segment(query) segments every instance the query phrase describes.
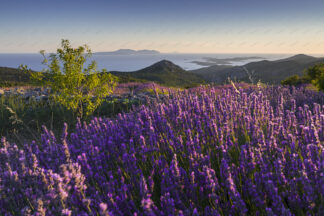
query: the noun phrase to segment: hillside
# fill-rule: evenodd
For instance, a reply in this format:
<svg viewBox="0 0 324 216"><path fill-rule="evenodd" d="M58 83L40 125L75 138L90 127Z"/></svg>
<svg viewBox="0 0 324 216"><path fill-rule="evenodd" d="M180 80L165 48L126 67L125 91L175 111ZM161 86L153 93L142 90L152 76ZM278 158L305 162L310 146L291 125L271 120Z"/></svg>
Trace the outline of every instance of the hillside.
<svg viewBox="0 0 324 216"><path fill-rule="evenodd" d="M171 62L166 60L161 61L156 63L150 66L140 70L132 72L119 72L115 71L110 73L122 78L129 77L127 78L156 82L163 85L172 86L179 86L183 87L190 86L194 86L198 84L203 83L203 79L200 76L185 70Z"/></svg>
<svg viewBox="0 0 324 216"><path fill-rule="evenodd" d="M120 72L114 71L110 73L116 75L121 83L132 82L146 82L151 81L156 82L162 85L180 87L190 87L195 86L204 82L200 76L187 71L167 60L163 60L150 66L140 70L132 72ZM0 67L0 86L4 86L23 85L29 84L29 76L20 70L12 68Z"/></svg>
<svg viewBox="0 0 324 216"><path fill-rule="evenodd" d="M0 86L8 86L24 84L28 84L29 82L29 76L25 73L22 71L18 69L5 67L0 67Z"/></svg>
<svg viewBox="0 0 324 216"><path fill-rule="evenodd" d="M250 76L254 82L260 80L265 83L274 84L280 84L281 80L285 79L293 75L303 75L304 70L314 65L319 63L324 62L324 58L317 58L310 56L300 54L284 59L273 61L269 61L265 60L256 62L252 62L241 66L221 66L217 65L190 71L201 76L208 82L214 82L219 84L223 83L227 81L228 77L234 80L239 81L250 82Z"/></svg>
<svg viewBox="0 0 324 216"><path fill-rule="evenodd" d="M295 61L301 63L310 63L316 61L317 59L316 57L310 56L303 54L297 54L299 55L294 55L294 56L283 59L278 60L275 62L290 61Z"/></svg>
<svg viewBox="0 0 324 216"><path fill-rule="evenodd" d="M273 84L280 84L281 81L293 75L303 75L304 70L319 63L324 62L324 58L317 58L310 56L300 54L284 59L274 61L262 60L264 61L252 62L241 66L215 65L198 69L197 70L187 71L167 60L163 60L143 69L131 72L126 72L112 71L111 73L119 77L120 83L133 82L146 82L151 81L167 86L186 87L190 87L207 82L213 82L217 84L223 84L230 78L235 81L251 82L251 78L255 82L260 80L264 83ZM27 84L29 80L27 75L20 70L12 68L0 67L0 86Z"/></svg>

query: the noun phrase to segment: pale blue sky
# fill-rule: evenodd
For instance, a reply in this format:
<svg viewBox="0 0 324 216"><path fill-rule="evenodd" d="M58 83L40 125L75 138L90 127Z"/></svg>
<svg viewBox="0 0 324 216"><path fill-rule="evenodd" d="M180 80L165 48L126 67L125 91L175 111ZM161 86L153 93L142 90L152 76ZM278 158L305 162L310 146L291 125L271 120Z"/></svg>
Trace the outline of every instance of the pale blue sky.
<svg viewBox="0 0 324 216"><path fill-rule="evenodd" d="M191 0L166 0L162 1L136 0L101 1L69 0L0 0L0 53L37 52L42 49L53 51L58 47L62 38L71 40L73 45L88 44L95 51L108 51L122 48L141 49L154 49L164 52L205 53L324 53L324 0L275 0L271 1L257 0L229 0L225 1Z"/></svg>

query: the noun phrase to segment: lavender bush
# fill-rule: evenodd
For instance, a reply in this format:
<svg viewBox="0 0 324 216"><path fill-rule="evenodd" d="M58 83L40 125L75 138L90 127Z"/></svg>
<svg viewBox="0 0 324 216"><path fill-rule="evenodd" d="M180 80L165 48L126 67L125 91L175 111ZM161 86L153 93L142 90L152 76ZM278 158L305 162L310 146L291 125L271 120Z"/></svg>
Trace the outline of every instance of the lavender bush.
<svg viewBox="0 0 324 216"><path fill-rule="evenodd" d="M0 215L7 215L324 215L324 94L303 89L291 89L279 87L233 89L229 87L221 91L214 87L201 87L188 91L172 91L164 97L163 102L157 100L130 113L120 115L114 119L95 118L88 124L77 123L75 132L69 135L66 129L58 140L52 133L45 128L40 143L35 142L19 147L7 142L3 137L0 152Z"/></svg>

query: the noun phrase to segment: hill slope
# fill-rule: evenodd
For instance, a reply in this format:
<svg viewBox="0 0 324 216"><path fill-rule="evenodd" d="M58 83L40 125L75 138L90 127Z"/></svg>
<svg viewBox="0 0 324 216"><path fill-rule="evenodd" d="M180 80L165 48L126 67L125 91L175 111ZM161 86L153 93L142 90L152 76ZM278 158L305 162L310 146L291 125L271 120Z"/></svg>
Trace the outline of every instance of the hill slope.
<svg viewBox="0 0 324 216"><path fill-rule="evenodd" d="M144 82L151 81L156 82L162 85L170 86L183 87L190 87L199 84L203 83L204 81L200 76L193 73L187 71L167 60L163 60L150 66L140 70L132 72L116 72L118 71L110 72L119 78L121 82ZM0 67L0 86L24 85L29 84L29 76L20 70L12 68Z"/></svg>
<svg viewBox="0 0 324 216"><path fill-rule="evenodd" d="M310 56L303 54L297 54L299 55L294 55L294 56L283 59L278 60L275 62L290 61L295 61L301 63L310 63L316 61L317 59L316 57Z"/></svg>
<svg viewBox="0 0 324 216"><path fill-rule="evenodd" d="M122 78L127 77L134 79L149 81L153 81L163 85L172 86L183 86L181 87L189 86L193 86L198 84L203 83L203 79L198 75L187 71L176 65L170 61L164 60L156 63L150 66L140 70L132 72L119 72L115 71L110 73Z"/></svg>
<svg viewBox="0 0 324 216"><path fill-rule="evenodd" d="M0 86L7 86L18 85L29 84L29 76L21 70L15 68L1 67L0 68Z"/></svg>
<svg viewBox="0 0 324 216"><path fill-rule="evenodd" d="M191 71L196 74L201 75L206 81L210 82L214 82L219 84L223 83L227 81L228 77L234 80L239 81L250 82L252 77L254 82L260 80L265 83L274 84L280 84L281 80L285 79L293 75L303 75L304 70L314 65L319 63L324 62L324 58L317 58L310 56L300 54L284 59L273 61L269 61L265 60L256 62L252 62L241 66L212 66Z"/></svg>
<svg viewBox="0 0 324 216"><path fill-rule="evenodd" d="M152 81L164 85L168 86L189 87L206 82L213 82L219 84L223 84L230 78L233 80L238 81L251 82L251 78L255 82L260 80L265 83L274 84L280 84L281 81L293 75L302 75L305 69L319 63L324 62L324 58L317 58L305 55L296 55L289 58L273 61L262 60L264 61L253 62L240 66L216 65L195 70L187 71L167 60L163 60L143 69L132 72L124 72L112 71L111 73L119 77L121 82L127 82L131 81L140 82ZM28 84L29 80L28 76L20 70L12 68L0 67L0 86L3 86L15 84Z"/></svg>

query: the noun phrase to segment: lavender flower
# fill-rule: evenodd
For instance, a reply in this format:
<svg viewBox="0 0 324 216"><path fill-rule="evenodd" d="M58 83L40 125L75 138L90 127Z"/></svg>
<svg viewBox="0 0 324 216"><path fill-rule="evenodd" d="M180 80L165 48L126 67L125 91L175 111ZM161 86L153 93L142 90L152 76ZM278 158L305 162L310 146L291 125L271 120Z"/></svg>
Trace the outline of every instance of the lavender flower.
<svg viewBox="0 0 324 216"><path fill-rule="evenodd" d="M162 97L128 113L120 114L113 119L93 118L89 124L78 121L75 131L68 135L66 124L61 138L57 139L52 132L45 128L40 141L18 146L2 138L0 146L0 215L193 215L323 215L324 177L324 93L309 90L274 86L264 87L257 87L242 84L233 86L202 86L188 90L167 90L167 97ZM142 91L137 84L132 87L134 91ZM151 85L144 88L155 88Z"/></svg>

